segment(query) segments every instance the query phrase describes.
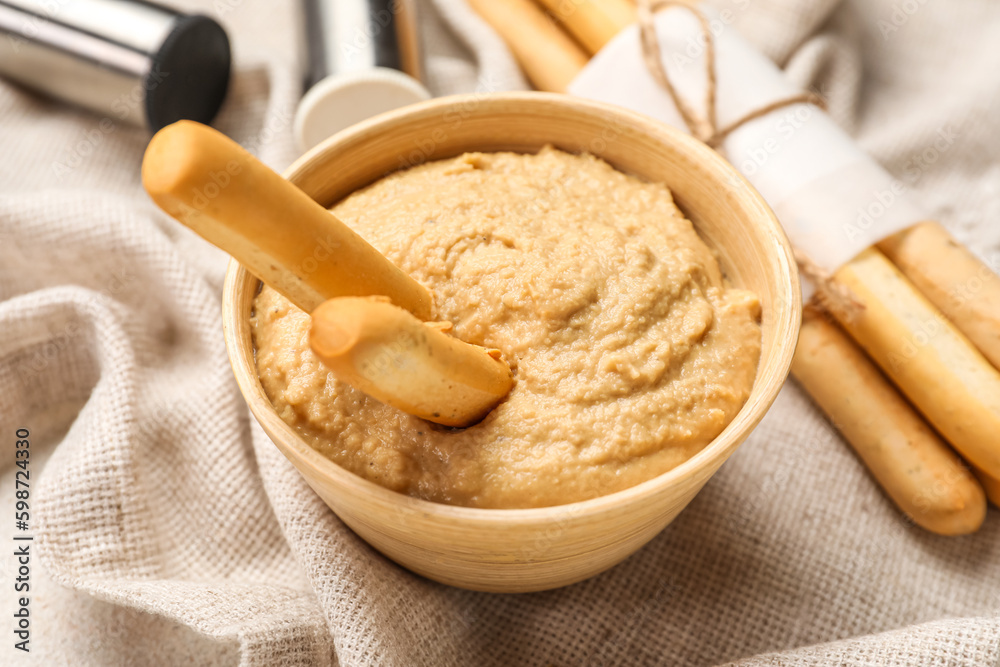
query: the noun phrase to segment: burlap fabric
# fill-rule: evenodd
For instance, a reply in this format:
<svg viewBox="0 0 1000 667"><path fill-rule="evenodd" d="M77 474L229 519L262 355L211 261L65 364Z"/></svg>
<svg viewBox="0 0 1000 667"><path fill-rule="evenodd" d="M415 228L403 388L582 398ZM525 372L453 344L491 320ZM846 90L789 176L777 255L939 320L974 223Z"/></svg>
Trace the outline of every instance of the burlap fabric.
<svg viewBox="0 0 1000 667"><path fill-rule="evenodd" d="M99 117L75 112L0 82L0 422L3 594L0 663L51 665L717 665L995 665L1000 655L1000 517L994 509L978 535L955 539L935 537L904 522L826 421L790 380L766 420L675 523L634 557L600 577L562 590L514 597L471 593L424 581L389 562L353 535L329 512L250 419L230 373L221 335L219 294L226 258L156 210L141 191L138 168L148 135L125 127L102 131ZM829 96L833 114L959 236L997 268L1000 255L1000 95L1000 6L988 0L945 3L920 0L742 0L728 3L739 28L797 79ZM231 95L217 125L280 170L294 158L289 124L298 93L296 15L291 4L258 0L206 0L182 4L219 16L234 38L237 72ZM437 93L506 90L523 84L500 42L456 0L422 3L431 86ZM14 429L32 431L32 652L26 656L11 647Z"/></svg>

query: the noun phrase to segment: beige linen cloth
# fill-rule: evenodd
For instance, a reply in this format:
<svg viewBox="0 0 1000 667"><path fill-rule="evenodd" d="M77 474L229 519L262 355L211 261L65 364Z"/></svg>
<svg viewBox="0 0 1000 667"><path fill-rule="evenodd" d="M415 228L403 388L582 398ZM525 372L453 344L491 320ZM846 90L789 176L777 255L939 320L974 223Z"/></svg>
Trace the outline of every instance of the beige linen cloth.
<svg viewBox="0 0 1000 667"><path fill-rule="evenodd" d="M226 258L158 211L142 192L138 170L148 134L125 126L102 131L99 117L65 108L0 81L0 405L2 588L0 664L77 665L720 665L996 665L1000 651L1000 512L992 510L979 534L949 540L908 525L793 381L789 382L764 422L673 525L625 563L585 583L540 594L500 596L462 591L424 580L390 563L349 531L319 500L252 421L231 376L220 328L220 288ZM734 0L728 4L741 31L801 82L828 95L834 116L995 269L1000 267L1000 5L988 0L943 3L926 0ZM289 122L299 93L295 4L254 0L206 0L176 4L218 16L234 39L237 77L217 125L280 170L294 159ZM422 3L430 85L436 93L514 89L524 84L501 42L457 0ZM13 461L16 428L32 430L32 636L29 656L13 650Z"/></svg>

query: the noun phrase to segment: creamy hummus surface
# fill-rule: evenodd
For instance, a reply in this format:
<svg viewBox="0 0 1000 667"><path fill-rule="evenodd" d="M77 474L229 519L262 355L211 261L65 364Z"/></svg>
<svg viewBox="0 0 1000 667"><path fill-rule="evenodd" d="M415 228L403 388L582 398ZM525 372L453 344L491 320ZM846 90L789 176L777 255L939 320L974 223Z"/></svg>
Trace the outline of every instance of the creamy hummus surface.
<svg viewBox="0 0 1000 667"><path fill-rule="evenodd" d="M726 287L716 259L675 205L667 187L625 175L597 158L546 148L536 155L505 153L469 154L397 172L346 198L331 210L434 294L437 319L454 322L453 334L467 342L500 349L517 379L509 396L479 424L460 430L434 425L376 401L334 378L308 348L309 317L267 286L257 295L252 323L258 370L264 389L280 415L316 449L346 469L390 489L437 502L487 508L524 508L555 505L593 498L629 487L672 469L701 450L732 420L750 394L760 350L759 302L753 293Z"/></svg>

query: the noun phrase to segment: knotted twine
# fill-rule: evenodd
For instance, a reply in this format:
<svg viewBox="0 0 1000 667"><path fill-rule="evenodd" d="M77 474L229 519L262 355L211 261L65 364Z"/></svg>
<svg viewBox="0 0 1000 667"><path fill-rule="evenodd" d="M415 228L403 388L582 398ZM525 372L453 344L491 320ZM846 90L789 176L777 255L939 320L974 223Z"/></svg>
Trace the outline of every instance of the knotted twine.
<svg viewBox="0 0 1000 667"><path fill-rule="evenodd" d="M704 13L688 0L638 0L638 19L643 59L652 77L669 94L684 122L693 136L717 151L725 139L733 132L748 123L779 109L801 103L812 104L825 111L825 100L816 93L808 91L774 101L744 115L720 129L717 122L716 100L717 84L714 37L708 20ZM705 47L705 65L706 87L703 115L699 115L685 99L680 96L671 81L664 64L654 19L656 12L675 6L687 10L698 20ZM826 310L851 322L865 306L846 286L836 281L830 272L819 266L806 253L792 245L793 254L800 273L811 281L816 290L814 300Z"/></svg>

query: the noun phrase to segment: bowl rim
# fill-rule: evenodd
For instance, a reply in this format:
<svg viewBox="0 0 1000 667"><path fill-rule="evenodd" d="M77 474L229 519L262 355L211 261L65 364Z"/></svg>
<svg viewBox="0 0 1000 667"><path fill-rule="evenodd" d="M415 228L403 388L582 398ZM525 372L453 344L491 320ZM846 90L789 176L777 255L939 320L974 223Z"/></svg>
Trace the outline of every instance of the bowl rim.
<svg viewBox="0 0 1000 667"><path fill-rule="evenodd" d="M641 126L653 126L657 132L691 152L710 166L729 172L728 177L742 184L762 212L758 224L763 226L779 247L780 274L785 276L783 286L790 308L785 323L776 322L775 341L782 348L776 360L774 380L761 387L761 368L747 400L727 427L700 451L676 467L639 484L595 498L558 505L533 508L480 508L445 504L414 497L380 486L347 470L316 451L276 414L259 381L252 353L248 358L239 340L249 323L237 321L237 290L249 280L259 286L261 282L233 258L227 268L223 296L223 328L229 360L241 392L255 418L281 452L333 482L343 493L365 495L371 501L410 514L445 517L470 524L493 526L505 524L550 524L554 514L589 515L619 510L695 475L701 469L722 464L763 418L775 400L789 372L801 319L801 289L791 246L774 213L756 189L716 151L682 131L623 107L557 93L518 92L481 94L477 93L440 97L381 114L336 133L305 153L283 172L284 177L293 181L321 154L334 145L357 141L373 131L474 102L478 108L509 104L560 105L571 103L575 109L597 114L611 114ZM748 407L757 411L744 422L739 417ZM739 422L742 432L733 434L730 428ZM272 429L282 436L280 444L272 435ZM751 407L755 390L762 392Z"/></svg>

